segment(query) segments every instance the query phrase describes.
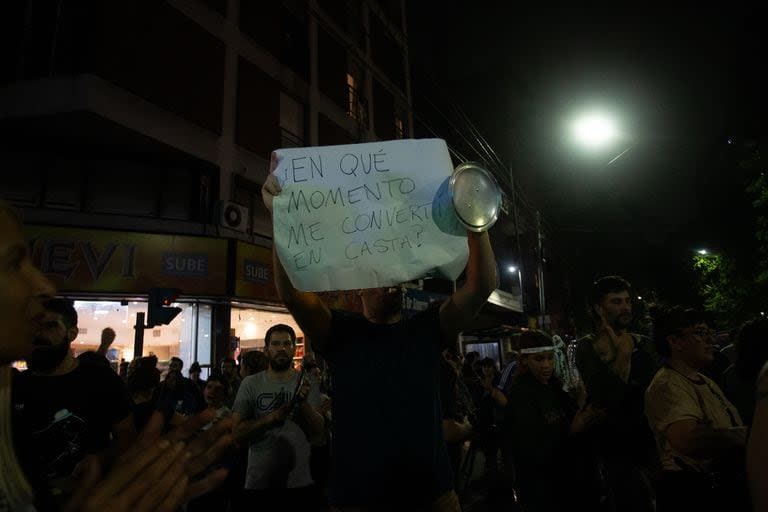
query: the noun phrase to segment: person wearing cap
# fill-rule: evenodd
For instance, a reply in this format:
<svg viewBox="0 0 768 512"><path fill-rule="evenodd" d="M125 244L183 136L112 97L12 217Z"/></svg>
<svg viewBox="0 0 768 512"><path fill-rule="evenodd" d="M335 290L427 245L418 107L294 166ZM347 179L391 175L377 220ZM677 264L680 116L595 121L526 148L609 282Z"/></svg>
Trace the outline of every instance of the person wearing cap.
<svg viewBox="0 0 768 512"><path fill-rule="evenodd" d="M201 373L202 369L198 361L194 361L190 367L188 372L189 378L192 382L198 386L201 391L204 391L207 383L206 381L200 378Z"/></svg>
<svg viewBox="0 0 768 512"><path fill-rule="evenodd" d="M457 335L478 313L497 285L496 263L487 232L468 232L469 256L464 284L444 303L406 318L403 314L403 287L361 289L363 315L331 311L316 293L299 291L294 287L274 249L273 268L278 294L312 344L313 349L328 362L333 385L332 415L333 419L332 467L329 482L329 502L338 509L380 508L394 510L423 509L459 511L460 506L455 492L443 433L439 391L441 354L444 347L455 344ZM275 176L271 172L261 190L265 205L271 214L274 197L282 190ZM273 157L271 171L277 164Z"/></svg>
<svg viewBox="0 0 768 512"><path fill-rule="evenodd" d="M599 498L595 485L597 481L596 472L585 442L580 435L604 419L605 412L591 403L579 409L576 403L562 388L562 384L555 374L555 347L550 337L542 331L530 330L520 334L520 354L518 371L510 388L502 430L505 460L513 464L516 477L515 488L524 511L596 510Z"/></svg>

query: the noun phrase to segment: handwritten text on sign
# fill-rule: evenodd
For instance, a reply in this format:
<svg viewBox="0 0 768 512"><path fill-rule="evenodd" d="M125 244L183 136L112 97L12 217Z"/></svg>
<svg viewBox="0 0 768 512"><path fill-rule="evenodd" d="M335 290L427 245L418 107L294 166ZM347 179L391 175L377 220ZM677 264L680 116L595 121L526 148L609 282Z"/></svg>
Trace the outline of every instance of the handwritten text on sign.
<svg viewBox="0 0 768 512"><path fill-rule="evenodd" d="M274 172L282 186L282 192L274 201L274 238L279 257L294 285L301 290L322 291L390 286L429 275L455 279L465 266L468 252L464 230L457 227L449 199L442 191L452 172L452 164L444 141L437 139L392 141L340 146L282 149L276 151L278 163Z"/></svg>

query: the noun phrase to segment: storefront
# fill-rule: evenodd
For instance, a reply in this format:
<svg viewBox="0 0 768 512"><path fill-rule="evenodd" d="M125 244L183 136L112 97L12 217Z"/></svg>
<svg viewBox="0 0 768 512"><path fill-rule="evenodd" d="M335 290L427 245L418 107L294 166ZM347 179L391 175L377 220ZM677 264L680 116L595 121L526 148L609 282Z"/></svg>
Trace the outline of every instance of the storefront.
<svg viewBox="0 0 768 512"><path fill-rule="evenodd" d="M281 323L295 328L298 340L296 359L297 363L307 350L303 333L279 300L273 279L271 248L227 239L178 235L123 232L106 230L41 226L28 226L28 243L34 262L57 286L59 295L74 299L79 318L79 334L72 346L76 354L98 348L102 330L109 326L118 334L108 357L117 363L134 359L136 313L146 312L148 290L155 287L178 288L182 292L174 305L183 311L168 325L157 326L144 331L143 355L156 354L162 366L172 357L180 357L187 367L196 360L204 368L204 375L226 357L235 357L246 350L263 349L265 332L273 325ZM359 302L352 292L324 293L324 299L333 307L359 311Z"/></svg>
<svg viewBox="0 0 768 512"><path fill-rule="evenodd" d="M249 350L263 350L265 333L272 325L283 323L295 328L298 340L295 363L311 348L311 343L279 300L274 283L271 248L228 239L179 235L124 232L92 229L28 226L29 248L35 263L56 285L60 295L74 299L79 318L79 334L72 346L77 354L98 347L102 330L109 326L118 334L108 357L116 362L133 360L136 314L147 310L147 294L152 287L177 288L182 291L175 305L183 310L169 325L157 326L144 331L143 355L155 354L163 365L172 357L181 357L186 369L196 360L204 369L204 375L226 357L232 357ZM326 305L332 308L361 312L361 303L354 290L320 293ZM404 304L406 310L421 310L444 295L409 289Z"/></svg>

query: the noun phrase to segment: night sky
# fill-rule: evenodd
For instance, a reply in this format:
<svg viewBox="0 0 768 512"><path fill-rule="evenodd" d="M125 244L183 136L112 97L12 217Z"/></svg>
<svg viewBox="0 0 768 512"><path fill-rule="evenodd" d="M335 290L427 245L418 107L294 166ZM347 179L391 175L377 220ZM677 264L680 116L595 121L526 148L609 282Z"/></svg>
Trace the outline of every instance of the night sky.
<svg viewBox="0 0 768 512"><path fill-rule="evenodd" d="M737 149L746 141L766 134L768 81L765 73L766 11L722 3L711 9L650 8L643 4L607 8L581 7L551 9L486 2L409 2L408 30L415 89L437 87L460 105L504 159L511 162L516 179L529 199L541 209L552 239L551 247L568 267L577 298L588 281L607 273L621 273L634 282L638 290L653 291L668 301L695 302L689 271L692 250L702 247L726 251L753 243L753 216L744 188L744 176L735 166ZM563 126L568 117L593 104L614 114L627 138L597 155L578 150L569 143ZM608 167L607 162L631 145L630 151ZM434 75L434 82L421 77L424 73Z"/></svg>

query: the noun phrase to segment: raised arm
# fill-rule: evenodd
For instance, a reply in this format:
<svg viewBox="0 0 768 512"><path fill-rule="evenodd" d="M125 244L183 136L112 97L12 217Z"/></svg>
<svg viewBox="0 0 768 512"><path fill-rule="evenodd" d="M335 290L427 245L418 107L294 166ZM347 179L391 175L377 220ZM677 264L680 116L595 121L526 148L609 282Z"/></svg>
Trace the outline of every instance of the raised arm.
<svg viewBox="0 0 768 512"><path fill-rule="evenodd" d="M440 323L446 338L454 335L466 327L478 313L491 293L496 289L497 279L495 258L490 243L488 232L479 233L468 232L469 256L466 269L466 282L441 306L440 315Z"/></svg>
<svg viewBox="0 0 768 512"><path fill-rule="evenodd" d="M284 303L314 347L322 353L327 343L327 336L329 332L331 323L331 311L316 294L309 292L303 292L296 289L291 282L278 256L273 243L273 267L275 282L279 297ZM269 175L262 188L262 196L265 206L272 216L274 197L281 192L281 188L273 172L276 166L276 160L273 154Z"/></svg>

